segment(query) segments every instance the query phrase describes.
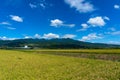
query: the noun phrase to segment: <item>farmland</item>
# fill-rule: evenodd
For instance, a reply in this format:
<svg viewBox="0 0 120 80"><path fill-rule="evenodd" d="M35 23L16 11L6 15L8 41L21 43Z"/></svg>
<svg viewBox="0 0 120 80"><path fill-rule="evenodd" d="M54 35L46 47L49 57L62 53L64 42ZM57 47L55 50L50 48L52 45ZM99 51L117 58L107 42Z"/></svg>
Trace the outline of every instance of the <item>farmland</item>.
<svg viewBox="0 0 120 80"><path fill-rule="evenodd" d="M120 51L119 49L103 50L76 50L78 49L70 50L55 50L45 49L43 50L0 50L0 80L119 80L120 78L120 63L119 59L120 55ZM97 55L104 57L102 56L103 54L105 58L99 58ZM110 57L112 58L107 58ZM86 55L83 55L84 54ZM81 56L82 55L84 56ZM106 56L108 57L105 57Z"/></svg>
<svg viewBox="0 0 120 80"><path fill-rule="evenodd" d="M44 49L40 50L28 50L26 51L25 49L25 52L35 52L40 54L44 54L42 53L47 54L55 55L70 56L80 58L85 58L96 59L109 60L116 61L120 61L120 49L110 49L112 50L108 49Z"/></svg>

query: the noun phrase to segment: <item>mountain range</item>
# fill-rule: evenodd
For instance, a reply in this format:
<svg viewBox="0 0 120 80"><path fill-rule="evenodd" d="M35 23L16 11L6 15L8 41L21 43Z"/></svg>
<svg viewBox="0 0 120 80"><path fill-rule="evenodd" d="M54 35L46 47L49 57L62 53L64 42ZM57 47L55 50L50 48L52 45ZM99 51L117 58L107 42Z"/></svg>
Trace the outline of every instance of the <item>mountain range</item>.
<svg viewBox="0 0 120 80"><path fill-rule="evenodd" d="M38 48L47 49L45 48L52 49L92 49L107 48L120 48L120 45L109 44L97 43L93 43L80 41L67 38L65 39L66 38L58 39L33 39L29 38L31 39L24 39L10 40L0 40L0 48L17 48L26 46L26 45L31 48Z"/></svg>

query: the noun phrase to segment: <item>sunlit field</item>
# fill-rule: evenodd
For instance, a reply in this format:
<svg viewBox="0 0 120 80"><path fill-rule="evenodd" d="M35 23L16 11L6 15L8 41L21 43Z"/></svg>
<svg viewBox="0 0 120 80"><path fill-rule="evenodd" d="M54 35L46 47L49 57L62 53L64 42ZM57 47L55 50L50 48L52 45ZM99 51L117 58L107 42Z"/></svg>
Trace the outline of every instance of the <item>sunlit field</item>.
<svg viewBox="0 0 120 80"><path fill-rule="evenodd" d="M23 50L21 51L32 53L30 52L34 52L42 54L44 53L45 54L59 55L66 56L70 56L79 58L83 58L96 59L109 60L116 61L120 61L120 49L40 49L38 50Z"/></svg>
<svg viewBox="0 0 120 80"><path fill-rule="evenodd" d="M85 54L90 54L95 53L96 55L98 51L98 54L107 54L111 55L116 54L114 55L120 57L120 50L97 50L99 51L93 50L14 50L0 50L0 80L120 80L120 62L116 60L117 61L111 60L107 60L97 59L85 57L77 57L73 55L84 53ZM60 53L63 54L68 54L66 55L72 54L71 56L61 55L60 54ZM56 55L56 53L59 53L59 54Z"/></svg>

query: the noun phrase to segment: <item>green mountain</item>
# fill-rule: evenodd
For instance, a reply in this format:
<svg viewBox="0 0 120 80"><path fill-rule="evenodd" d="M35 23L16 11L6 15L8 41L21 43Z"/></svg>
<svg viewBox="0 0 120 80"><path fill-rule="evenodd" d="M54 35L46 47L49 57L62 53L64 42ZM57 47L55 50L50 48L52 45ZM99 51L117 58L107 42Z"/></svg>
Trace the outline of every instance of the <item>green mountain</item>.
<svg viewBox="0 0 120 80"><path fill-rule="evenodd" d="M26 45L30 47L31 48L48 48L53 49L51 48L56 49L73 49L71 48L76 49L80 49L78 48L85 49L100 48L120 48L120 45L105 44L99 43L92 43L79 41L71 39L67 38L69 39L25 39L11 40L0 40L0 48L14 48L18 47L16 48L23 47Z"/></svg>

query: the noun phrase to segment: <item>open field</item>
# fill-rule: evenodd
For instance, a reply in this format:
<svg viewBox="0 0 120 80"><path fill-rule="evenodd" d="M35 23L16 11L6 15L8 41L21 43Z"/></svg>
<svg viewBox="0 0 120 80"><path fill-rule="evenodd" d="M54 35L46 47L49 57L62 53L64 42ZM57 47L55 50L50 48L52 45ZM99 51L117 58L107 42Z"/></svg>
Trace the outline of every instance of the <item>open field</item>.
<svg viewBox="0 0 120 80"><path fill-rule="evenodd" d="M120 62L118 61L112 61L93 59L71 57L74 55L83 53L86 54L97 54L98 51L98 54L107 54L111 55L116 54L114 55L120 56L120 50L101 50L97 51L93 50L31 50L23 51L17 50L19 51L5 50L0 50L0 80L120 80ZM64 53L68 55L71 54L73 55L71 56L62 56L58 55L59 53L64 54ZM56 54L57 53L58 53L57 55ZM55 55L53 55L54 53Z"/></svg>
<svg viewBox="0 0 120 80"><path fill-rule="evenodd" d="M24 50L26 51L22 50L25 52L32 52L33 53L34 52L42 54L44 53L45 54L59 55L66 56L70 56L79 58L83 58L96 59L109 60L116 61L120 61L120 49L51 49L53 50L49 49L43 49L39 50Z"/></svg>

